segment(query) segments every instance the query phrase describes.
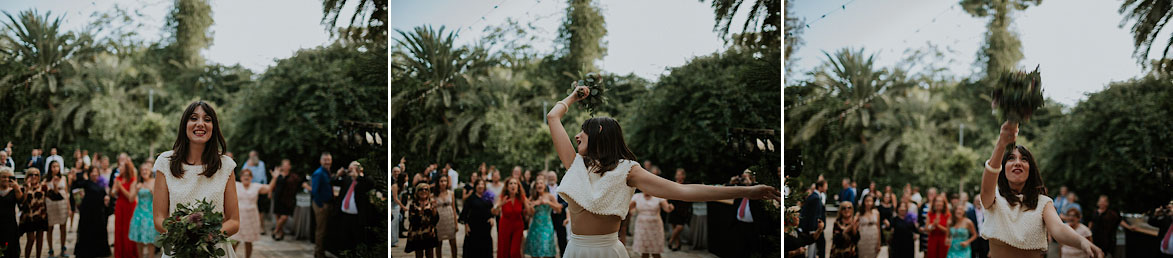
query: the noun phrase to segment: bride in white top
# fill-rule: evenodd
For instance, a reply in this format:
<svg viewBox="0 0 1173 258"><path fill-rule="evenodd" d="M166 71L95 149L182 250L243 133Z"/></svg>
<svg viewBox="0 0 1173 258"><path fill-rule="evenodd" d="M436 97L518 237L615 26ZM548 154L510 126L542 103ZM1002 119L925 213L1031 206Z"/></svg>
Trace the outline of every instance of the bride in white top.
<svg viewBox="0 0 1173 258"><path fill-rule="evenodd" d="M218 119L215 112L209 104L202 100L189 105L184 112L179 125L178 134L172 150L161 153L156 160L153 170L157 172L154 188L155 197L153 205L155 229L161 233L166 233L162 224L179 203L192 203L205 198L213 204L215 212L223 212L225 218L221 230L229 236L234 235L239 229L239 217L234 170L236 163L229 157L222 155L222 149L226 149L225 141L220 129ZM226 241L218 245L226 251L225 257L236 257L232 247Z"/></svg>
<svg viewBox="0 0 1173 258"><path fill-rule="evenodd" d="M591 257L629 257L617 234L621 222L627 214L629 203L636 187L647 194L661 198L696 202L740 198L780 200L780 192L773 187L765 185L730 187L709 186L698 184L679 184L652 174L637 164L635 156L625 144L620 126L615 119L604 117L592 118L583 123L580 134L574 135L578 145L572 144L561 122L570 105L589 95L589 89L584 86L572 85L585 96L579 97L574 93L557 103L547 114L549 128L557 154L567 171L560 184L558 194L568 202L568 217L571 222L567 247L563 254L564 258Z"/></svg>
<svg viewBox="0 0 1173 258"><path fill-rule="evenodd" d="M1001 127L1000 134L990 158L986 163L981 185L980 198L985 220L981 232L982 237L990 240L989 257L1042 257L1046 254L1048 234L1062 245L1077 247L1089 256L1097 258L1103 257L1102 251L1086 238L1080 236L1060 219L1050 198L1046 196L1046 189L1034 157L1024 146L1016 145L1010 152L1006 152L1007 147L1015 143L1018 131L1018 123L1007 121Z"/></svg>

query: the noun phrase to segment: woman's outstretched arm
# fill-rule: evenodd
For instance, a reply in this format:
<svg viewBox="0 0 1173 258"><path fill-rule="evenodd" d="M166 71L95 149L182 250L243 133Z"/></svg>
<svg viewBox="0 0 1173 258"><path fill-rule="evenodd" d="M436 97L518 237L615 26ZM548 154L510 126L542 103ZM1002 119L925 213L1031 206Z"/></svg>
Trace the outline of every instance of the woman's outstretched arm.
<svg viewBox="0 0 1173 258"><path fill-rule="evenodd" d="M561 101L557 102L551 110L546 115L548 127L550 131L555 149L561 162L565 168L569 168L573 162L576 153L576 149L570 139L565 129L561 123L561 120L570 107L568 106L581 99L574 92ZM580 91L589 97L589 89L584 86L576 86L576 93Z"/></svg>
<svg viewBox="0 0 1173 258"><path fill-rule="evenodd" d="M1047 232L1053 239L1061 244L1079 248L1087 255L1094 258L1104 257L1103 252L1090 241L1076 233L1070 226L1062 222L1057 213L1053 205L1044 205L1043 216L1044 222Z"/></svg>
<svg viewBox="0 0 1173 258"><path fill-rule="evenodd" d="M1017 122L1005 121L1001 127L999 137L996 142L994 149L985 167L982 177L980 194L981 205L986 208L990 207L994 203L996 193L995 188L997 185L998 176L1001 171L1002 158L1006 150L1006 146L1015 142L1018 131L1018 126Z"/></svg>
<svg viewBox="0 0 1173 258"><path fill-rule="evenodd" d="M780 192L773 187L765 185L743 186L730 187L726 186L711 186L699 184L680 184L652 174L639 166L632 167L627 177L627 185L637 188L653 196L669 199L696 202L741 198L762 199L769 199L780 201Z"/></svg>

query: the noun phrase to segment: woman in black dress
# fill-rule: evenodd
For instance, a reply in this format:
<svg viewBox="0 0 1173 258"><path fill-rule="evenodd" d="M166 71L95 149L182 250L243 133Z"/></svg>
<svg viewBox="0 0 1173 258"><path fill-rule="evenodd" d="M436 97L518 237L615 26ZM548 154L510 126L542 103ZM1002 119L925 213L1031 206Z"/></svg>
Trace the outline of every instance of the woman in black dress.
<svg viewBox="0 0 1173 258"><path fill-rule="evenodd" d="M692 203L678 200L669 200L669 203L676 208L668 214L668 222L671 226L672 224L671 235L669 242L669 248L674 251L680 250L680 234L682 231L684 226L690 222L692 214ZM675 175L675 181L679 184L685 184L685 170L682 168L677 168Z"/></svg>
<svg viewBox="0 0 1173 258"><path fill-rule="evenodd" d="M109 199L105 188L98 183L101 168L93 166L84 180L75 181L73 188L83 188L83 198L79 207L79 217L77 235L77 241L74 248L74 253L79 257L103 257L110 256L111 252L107 236L108 232L107 225L106 203Z"/></svg>
<svg viewBox="0 0 1173 258"><path fill-rule="evenodd" d="M467 234L464 240L464 251L463 253L465 258L491 258L493 253L491 233L491 223L493 216L491 213L493 203L484 199L483 196L485 192L486 186L484 181L479 179L470 184L474 186L475 192L471 195L464 199L464 204L460 218L461 223L465 224Z"/></svg>
<svg viewBox="0 0 1173 258"><path fill-rule="evenodd" d="M284 225L292 215L296 206L296 194L301 190L304 179L299 175L291 171L290 161L287 159L283 159L280 166L277 169L278 176L274 179L277 183L273 191L274 213L278 216L275 229L271 237L275 240L279 241L284 239Z"/></svg>
<svg viewBox="0 0 1173 258"><path fill-rule="evenodd" d="M19 233L15 211L18 202L24 197L22 191L16 181L11 168L0 166L0 246L7 246L4 252L0 253L0 257L20 257L19 237Z"/></svg>
<svg viewBox="0 0 1173 258"><path fill-rule="evenodd" d="M913 236L920 233L920 229L916 226L915 219L909 218L908 208L913 207L913 203L903 202L896 205L896 216L888 219L893 232L890 240L889 249L889 257L913 257L915 253L914 247L914 243L917 239Z"/></svg>

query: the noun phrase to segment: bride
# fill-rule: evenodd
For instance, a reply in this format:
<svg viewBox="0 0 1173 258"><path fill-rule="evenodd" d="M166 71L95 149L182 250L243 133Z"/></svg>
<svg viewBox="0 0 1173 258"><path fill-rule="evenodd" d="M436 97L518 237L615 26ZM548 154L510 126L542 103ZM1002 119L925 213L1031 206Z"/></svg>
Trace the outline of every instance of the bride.
<svg viewBox="0 0 1173 258"><path fill-rule="evenodd" d="M635 156L625 144L620 126L615 119L604 117L595 117L584 122L579 133L574 137L578 144L572 144L561 122L570 105L591 94L586 86L576 86L575 92L556 104L547 115L549 129L559 158L567 171L558 188L559 195L568 202L568 216L571 223L567 246L563 258L592 257L628 257L628 253L617 236L621 222L627 214L630 201L636 188L650 195L667 199L697 202L741 198L780 200L780 192L771 186L763 185L732 187L722 187L697 184L679 184L652 174L637 164ZM584 97L577 97L578 92L583 93Z"/></svg>
<svg viewBox="0 0 1173 258"><path fill-rule="evenodd" d="M215 111L205 101L198 101L189 105L184 112L180 122L177 137L172 150L161 153L155 161L153 170L157 172L154 188L156 196L153 206L155 229L161 233L165 233L164 220L169 217L179 203L193 203L202 199L206 199L213 204L215 212L224 212L222 231L228 236L234 235L239 229L239 218L237 196L233 171L236 164L231 158L221 155L226 146ZM217 245L226 251L225 257L236 257L232 247L226 241Z"/></svg>

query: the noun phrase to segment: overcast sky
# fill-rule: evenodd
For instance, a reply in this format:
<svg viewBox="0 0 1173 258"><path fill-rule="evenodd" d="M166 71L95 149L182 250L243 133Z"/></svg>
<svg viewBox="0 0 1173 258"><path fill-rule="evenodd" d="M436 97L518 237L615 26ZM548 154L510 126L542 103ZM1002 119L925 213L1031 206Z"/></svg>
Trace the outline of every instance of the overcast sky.
<svg viewBox="0 0 1173 258"><path fill-rule="evenodd" d="M679 66L697 56L707 55L725 49L723 41L712 32L714 13L709 3L692 0L600 0L608 32L604 39L607 43L608 53L599 64L604 71L619 74L634 73L645 78L655 80L665 72L665 68ZM511 17L522 25L532 21L540 30L535 32L541 39L533 45L545 54L554 49L553 41L557 36L557 30L563 18L567 4L565 0L391 0L392 42L401 36L393 30L411 31L415 26L430 25L438 29L442 25L449 31L460 28L458 43L465 44L476 42L485 27L504 24L506 18ZM740 16L734 21L744 21Z"/></svg>
<svg viewBox="0 0 1173 258"><path fill-rule="evenodd" d="M841 48L864 48L867 52L876 54L878 65L890 66L900 59L905 50L920 48L930 43L952 51L946 56L953 61L949 69L955 76L968 77L976 71L975 62L977 50L983 39L988 19L975 18L964 12L956 1L898 0L885 1L867 0L800 0L793 3L793 13L812 24L800 35L805 44L793 55L799 59L793 68L800 77L824 61L823 51L831 53ZM1014 14L1013 28L1020 36L1025 58L1018 64L1022 68L1031 68L1040 64L1045 89L1044 94L1070 107L1079 100L1086 99L1085 93L1101 91L1109 82L1125 80L1143 75L1143 71L1132 56L1133 49L1129 27L1121 28L1122 15L1117 14L1121 1L1082 1L1047 1ZM1159 57L1165 41L1160 39L1155 46L1161 46L1152 51L1151 57Z"/></svg>
<svg viewBox="0 0 1173 258"><path fill-rule="evenodd" d="M213 35L213 44L202 53L209 61L226 65L239 64L259 74L275 63L274 59L288 58L299 49L316 47L331 42L325 27L319 23L322 16L320 0L211 0L214 23L211 28ZM71 30L80 30L93 20L89 16L96 11L101 12L112 10L116 4L130 10L139 10L144 17L140 22L145 26L139 33L143 38L154 41L164 36L164 19L172 6L173 0L114 0L92 1L62 0L1 0L0 10L15 14L20 11L35 8L42 12L50 11L55 15L65 14L64 28Z"/></svg>

